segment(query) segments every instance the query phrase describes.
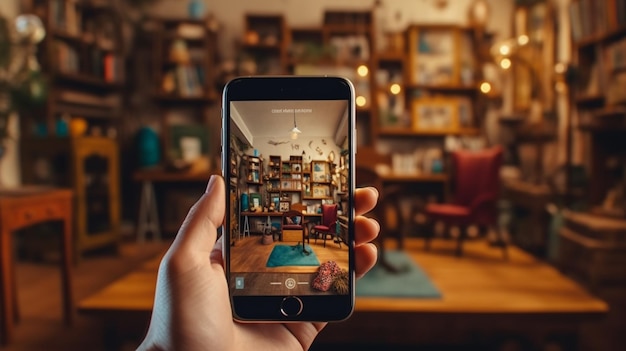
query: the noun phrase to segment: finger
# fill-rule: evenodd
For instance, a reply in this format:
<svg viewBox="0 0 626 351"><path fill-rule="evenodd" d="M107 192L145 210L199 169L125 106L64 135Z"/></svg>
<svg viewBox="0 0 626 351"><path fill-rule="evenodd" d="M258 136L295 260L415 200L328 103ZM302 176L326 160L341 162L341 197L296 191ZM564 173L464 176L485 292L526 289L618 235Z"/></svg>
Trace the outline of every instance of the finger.
<svg viewBox="0 0 626 351"><path fill-rule="evenodd" d="M214 246L217 234L217 227L223 222L225 211L225 188L222 176L213 175L209 180L206 191L202 196L192 207L186 217L176 237L172 246L177 250L189 252L210 252Z"/></svg>
<svg viewBox="0 0 626 351"><path fill-rule="evenodd" d="M361 277L371 269L375 264L377 260L378 251L376 246L372 243L368 243L357 247L355 247L355 271L357 279Z"/></svg>
<svg viewBox="0 0 626 351"><path fill-rule="evenodd" d="M380 230L380 226L377 220L369 218L362 216L357 216L355 220L355 247L371 241L375 239L378 235Z"/></svg>
<svg viewBox="0 0 626 351"><path fill-rule="evenodd" d="M374 208L378 200L379 194L378 190L373 187L362 188L356 189L355 196L355 211L356 215L361 215L370 211Z"/></svg>
<svg viewBox="0 0 626 351"><path fill-rule="evenodd" d="M216 242L210 254L210 259L212 263L217 264L223 267L224 267L223 260L223 255L224 235L221 235Z"/></svg>

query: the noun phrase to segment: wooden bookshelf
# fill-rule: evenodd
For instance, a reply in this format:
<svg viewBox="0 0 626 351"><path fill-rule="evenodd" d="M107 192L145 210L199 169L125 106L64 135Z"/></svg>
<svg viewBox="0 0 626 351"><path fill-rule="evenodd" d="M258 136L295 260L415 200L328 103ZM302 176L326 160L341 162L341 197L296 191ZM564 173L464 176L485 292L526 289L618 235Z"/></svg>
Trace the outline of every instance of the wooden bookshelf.
<svg viewBox="0 0 626 351"><path fill-rule="evenodd" d="M201 134L199 130L208 130L210 109L214 104L218 103L219 97L215 87L215 56L217 48L217 37L207 26L204 20L188 18L152 18L151 22L155 28L151 44L153 63L153 70L154 90L151 95L155 103L159 106L160 114L159 118L164 159L164 163L176 162L181 159L180 148L177 142L177 128L184 128L190 131L194 128ZM202 149L206 151L206 157L211 157L216 151L211 149L211 145L203 145ZM182 114L186 118L182 121L173 121L170 115ZM208 143L208 135L201 139L203 143Z"/></svg>
<svg viewBox="0 0 626 351"><path fill-rule="evenodd" d="M626 158L626 145L622 142L626 134L626 0L592 2L588 0L578 0L569 5L572 25L573 55L579 70L578 78L572 86L572 108L578 130L588 135L590 153L588 161L589 185L588 199L591 208L603 207L610 192L615 192L621 182L623 188ZM612 205L613 209L598 211L604 213L621 213L622 218L626 213L626 203Z"/></svg>
<svg viewBox="0 0 626 351"><path fill-rule="evenodd" d="M120 216L121 212L118 138L123 100L121 91L126 79L121 28L121 17L115 6L109 2L73 0L33 0L24 3L25 11L38 15L42 19L47 35L37 49L38 59L49 84L45 107L36 111L24 111L20 117L21 134L20 138L22 181L27 184L42 184L71 188L75 195L75 246L79 255L86 251L108 246L116 246L119 240ZM72 133L72 126L75 122L86 126L84 131Z"/></svg>

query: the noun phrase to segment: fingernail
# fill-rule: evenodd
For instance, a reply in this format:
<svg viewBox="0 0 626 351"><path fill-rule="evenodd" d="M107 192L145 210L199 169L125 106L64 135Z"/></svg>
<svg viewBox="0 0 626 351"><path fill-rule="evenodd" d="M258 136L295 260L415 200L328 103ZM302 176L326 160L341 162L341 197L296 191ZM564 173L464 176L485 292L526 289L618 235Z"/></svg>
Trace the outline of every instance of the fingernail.
<svg viewBox="0 0 626 351"><path fill-rule="evenodd" d="M215 183L216 176L214 175L212 175L209 180L206 188L205 193L210 193Z"/></svg>
<svg viewBox="0 0 626 351"><path fill-rule="evenodd" d="M368 218L370 221L371 222L377 227L376 233L379 234L381 229L380 224L377 219L372 218Z"/></svg>
<svg viewBox="0 0 626 351"><path fill-rule="evenodd" d="M380 194L379 193L378 189L372 186L368 187L375 192L377 197L379 197Z"/></svg>

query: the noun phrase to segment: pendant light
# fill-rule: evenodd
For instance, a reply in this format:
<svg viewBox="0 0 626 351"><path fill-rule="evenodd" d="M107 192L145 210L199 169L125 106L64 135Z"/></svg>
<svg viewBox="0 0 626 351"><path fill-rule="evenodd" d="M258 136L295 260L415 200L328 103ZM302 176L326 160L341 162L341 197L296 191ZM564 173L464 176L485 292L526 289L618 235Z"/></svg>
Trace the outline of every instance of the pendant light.
<svg viewBox="0 0 626 351"><path fill-rule="evenodd" d="M296 140L297 139L299 134L302 133L298 128L296 123L295 108L294 111L294 126L292 130L291 128L290 135L292 140Z"/></svg>

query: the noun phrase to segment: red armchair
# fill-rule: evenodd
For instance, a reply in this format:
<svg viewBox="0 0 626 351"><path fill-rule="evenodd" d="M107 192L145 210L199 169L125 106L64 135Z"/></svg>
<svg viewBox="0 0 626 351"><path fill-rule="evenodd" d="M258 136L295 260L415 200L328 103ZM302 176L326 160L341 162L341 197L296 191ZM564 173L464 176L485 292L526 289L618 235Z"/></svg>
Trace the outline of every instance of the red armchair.
<svg viewBox="0 0 626 351"><path fill-rule="evenodd" d="M337 214L338 208L337 204L322 204L322 223L314 226L312 229L315 233L316 243L318 238L321 235L324 242L324 246L325 248L327 237L329 236L333 239L339 243L339 247L341 247L341 241L337 234Z"/></svg>
<svg viewBox="0 0 626 351"><path fill-rule="evenodd" d="M452 153L452 165L454 173L453 185L454 189L454 202L444 204L428 204L425 209L430 225L425 242L426 249L430 249L430 240L434 234L434 223L441 220L447 227L458 226L460 230L456 252L457 257L462 255L463 243L467 236L467 230L470 225L477 225L482 235L491 228L497 232L498 238L497 244L502 248L504 257L508 258L506 243L497 224L498 213L497 208L500 186L500 169L502 162L502 148L498 146L490 149L475 151L460 150Z"/></svg>

